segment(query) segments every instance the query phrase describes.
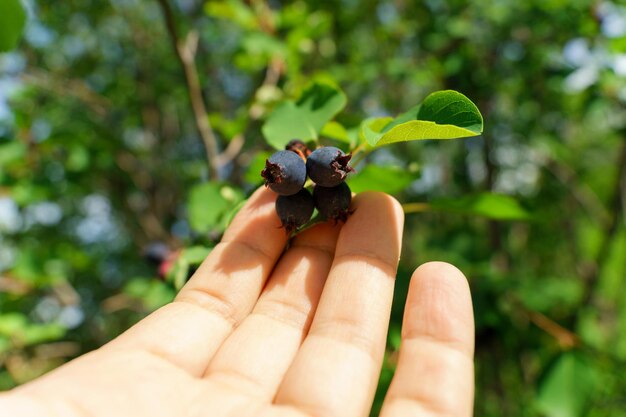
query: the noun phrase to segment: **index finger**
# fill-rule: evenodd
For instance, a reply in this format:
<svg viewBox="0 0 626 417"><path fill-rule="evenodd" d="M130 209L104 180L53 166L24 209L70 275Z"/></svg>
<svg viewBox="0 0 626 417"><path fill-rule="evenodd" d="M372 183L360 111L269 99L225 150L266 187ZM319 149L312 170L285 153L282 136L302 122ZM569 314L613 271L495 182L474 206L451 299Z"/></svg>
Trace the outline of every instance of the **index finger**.
<svg viewBox="0 0 626 417"><path fill-rule="evenodd" d="M275 212L276 194L266 189L260 189L255 192L234 219L221 241L212 251L173 302L156 311L111 343L111 347L122 345L146 350L179 366L196 376L203 374L210 359L235 326L251 311L257 300L265 282L286 244L287 236Z"/></svg>

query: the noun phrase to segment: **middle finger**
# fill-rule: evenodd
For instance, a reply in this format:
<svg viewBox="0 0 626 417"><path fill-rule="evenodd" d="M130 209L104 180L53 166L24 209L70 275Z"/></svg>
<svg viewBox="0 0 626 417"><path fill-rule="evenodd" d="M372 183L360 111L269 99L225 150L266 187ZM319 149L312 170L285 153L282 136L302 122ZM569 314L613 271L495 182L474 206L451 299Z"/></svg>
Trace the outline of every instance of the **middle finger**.
<svg viewBox="0 0 626 417"><path fill-rule="evenodd" d="M205 377L216 383L230 387L246 396L260 399L268 402L272 400L284 375L296 354L308 330L333 259L336 242L340 227L327 224L322 224L304 232L294 239L293 245L280 260L253 311L227 339L209 364L205 373Z"/></svg>

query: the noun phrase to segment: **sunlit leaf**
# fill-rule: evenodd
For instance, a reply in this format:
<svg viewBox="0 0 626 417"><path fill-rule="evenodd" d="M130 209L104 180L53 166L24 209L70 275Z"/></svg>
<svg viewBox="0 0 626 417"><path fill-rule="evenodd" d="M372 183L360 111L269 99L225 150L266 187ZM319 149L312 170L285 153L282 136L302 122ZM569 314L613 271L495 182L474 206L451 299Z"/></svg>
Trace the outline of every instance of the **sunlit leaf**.
<svg viewBox="0 0 626 417"><path fill-rule="evenodd" d="M468 129L452 125L443 125L428 121L416 120L398 125L381 135L379 140L376 142L376 146L381 146L392 143L409 141L433 139L455 139L467 137L476 136L476 133Z"/></svg>
<svg viewBox="0 0 626 417"><path fill-rule="evenodd" d="M475 104L465 96L457 91L448 90L431 93L423 102L417 115L417 120L430 121L434 122L440 125L449 125L467 129L477 135L483 132L483 120L479 110Z"/></svg>
<svg viewBox="0 0 626 417"><path fill-rule="evenodd" d="M371 118L364 120L361 124L359 131L359 136L361 140L367 142L370 146L375 146L380 139L383 135L383 129L388 125L394 120L392 117L379 117L375 118Z"/></svg>
<svg viewBox="0 0 626 417"><path fill-rule="evenodd" d="M433 93L426 98L424 102L415 106L395 119L384 117L366 120L362 125L361 132L362 137L372 146L379 146L399 142L432 139L454 139L479 135L483 128L483 122L481 114L475 104L461 93L450 90L446 90Z"/></svg>
<svg viewBox="0 0 626 417"><path fill-rule="evenodd" d="M26 14L23 8L20 0L2 0L0 3L0 52L5 52L15 48L21 36L26 20Z"/></svg>

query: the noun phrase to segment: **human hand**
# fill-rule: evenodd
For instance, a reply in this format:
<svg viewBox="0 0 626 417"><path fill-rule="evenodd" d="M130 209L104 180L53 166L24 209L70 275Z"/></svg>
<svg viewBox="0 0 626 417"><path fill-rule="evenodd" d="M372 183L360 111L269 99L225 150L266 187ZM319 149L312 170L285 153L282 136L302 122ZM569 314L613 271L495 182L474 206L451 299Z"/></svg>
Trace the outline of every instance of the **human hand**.
<svg viewBox="0 0 626 417"><path fill-rule="evenodd" d="M110 343L30 383L0 395L0 415L13 416L57 415L65 417L108 416L234 416L292 417L368 416L375 392L383 358L397 264L401 248L403 213L397 202L385 194L364 192L354 198L354 213L344 225L320 224L298 235L285 253L286 235L274 211L275 194L262 188L251 197L216 247L172 303L162 307ZM467 281L457 269L445 263L428 263L417 269L412 278L405 311L398 367L382 409L381 416L468 416L472 414L473 392L473 314Z"/></svg>

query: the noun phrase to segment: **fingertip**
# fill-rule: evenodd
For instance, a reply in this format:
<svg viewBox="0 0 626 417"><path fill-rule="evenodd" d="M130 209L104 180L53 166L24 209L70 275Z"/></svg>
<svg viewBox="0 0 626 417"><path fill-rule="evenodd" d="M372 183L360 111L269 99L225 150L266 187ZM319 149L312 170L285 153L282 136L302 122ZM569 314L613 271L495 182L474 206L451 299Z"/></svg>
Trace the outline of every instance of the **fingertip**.
<svg viewBox="0 0 626 417"><path fill-rule="evenodd" d="M427 262L416 269L411 279L406 305L403 330L403 338L428 337L452 345L472 355L474 347L474 329L473 310L470 290L468 282L464 274L457 267L445 262Z"/></svg>
<svg viewBox="0 0 626 417"><path fill-rule="evenodd" d="M400 256L404 216L401 207L395 199L387 194L379 192L364 192L358 194L353 200L351 207L352 213L343 227L339 236L337 247L337 255L363 255L378 259L391 266L396 267Z"/></svg>
<svg viewBox="0 0 626 417"><path fill-rule="evenodd" d="M450 281L451 285L466 286L469 292L469 286L466 276L457 267L449 263L440 261L430 261L419 266L413 273L412 280L439 280Z"/></svg>
<svg viewBox="0 0 626 417"><path fill-rule="evenodd" d="M366 191L360 193L353 197L352 209L356 210L363 205L373 208L379 207L385 211L392 214L394 219L398 219L402 226L404 219L404 213L401 204L392 196L383 192L373 191Z"/></svg>

